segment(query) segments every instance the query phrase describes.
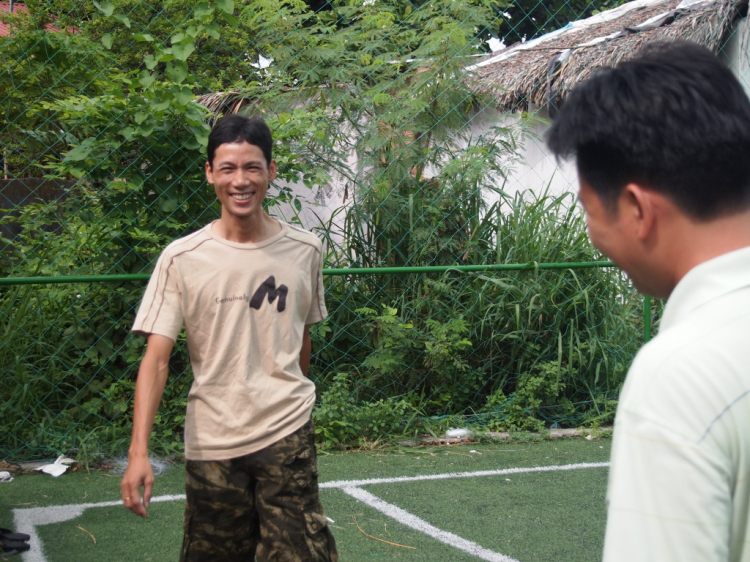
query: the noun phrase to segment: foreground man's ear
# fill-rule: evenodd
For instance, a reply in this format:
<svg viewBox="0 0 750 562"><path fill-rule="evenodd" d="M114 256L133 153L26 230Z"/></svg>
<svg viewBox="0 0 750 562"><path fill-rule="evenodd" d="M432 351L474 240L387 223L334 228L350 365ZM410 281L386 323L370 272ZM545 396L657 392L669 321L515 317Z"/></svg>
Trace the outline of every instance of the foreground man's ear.
<svg viewBox="0 0 750 562"><path fill-rule="evenodd" d="M658 203L656 200L657 193L636 183L629 183L624 189L619 200L620 213L625 213L625 217L632 225L634 234L638 240L643 241L647 239L654 231L658 212Z"/></svg>

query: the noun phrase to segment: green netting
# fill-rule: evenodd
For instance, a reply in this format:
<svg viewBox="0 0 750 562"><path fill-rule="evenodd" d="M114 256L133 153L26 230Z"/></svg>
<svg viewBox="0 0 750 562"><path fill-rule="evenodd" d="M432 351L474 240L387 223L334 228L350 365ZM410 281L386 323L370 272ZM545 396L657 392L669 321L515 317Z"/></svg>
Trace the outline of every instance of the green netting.
<svg viewBox="0 0 750 562"><path fill-rule="evenodd" d="M274 130L279 177L268 196L268 213L315 231L326 243L326 295L330 316L312 330L314 353L310 374L318 383L319 403L314 413L320 439L331 446L464 423L491 429L535 430L552 426L596 425L611 421L626 368L658 315L658 305L648 312L625 278L591 247L575 199L574 175L540 155L546 112L525 98L512 107L498 102L503 86L475 65L488 60L489 40L517 41L537 37L622 2L617 1L379 0L219 0L212 2L30 0L26 3L0 2L0 144L2 148L0 302L0 459L46 458L61 452L121 451L127 448L135 376L145 345L128 332L148 276L162 248L218 216L218 205L202 171L211 121L227 111L263 115ZM152 444L158 452L179 454L182 419L191 376L184 340L177 345ZM546 75L526 89L530 96L549 86Z"/></svg>

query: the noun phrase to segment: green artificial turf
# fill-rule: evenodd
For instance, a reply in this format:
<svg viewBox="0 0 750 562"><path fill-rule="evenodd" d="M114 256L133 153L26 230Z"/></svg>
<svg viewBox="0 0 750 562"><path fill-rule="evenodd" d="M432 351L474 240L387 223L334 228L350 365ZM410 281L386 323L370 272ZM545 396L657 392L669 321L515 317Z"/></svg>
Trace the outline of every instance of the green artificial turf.
<svg viewBox="0 0 750 562"><path fill-rule="evenodd" d="M583 562L600 558L605 516L604 500L607 468L592 468L565 472L533 473L366 485L363 489L437 526L491 550L523 561ZM401 448L370 452L319 454L320 482L410 476L608 461L610 441L604 440L567 439L528 444L469 444L435 448ZM120 506L90 508L72 520L37 527L49 562L117 560L176 561L181 541L182 500L152 504L148 519L142 520ZM342 562L389 560L444 562L472 561L478 559L405 526L337 489L322 489L321 496L328 515L335 521L332 525ZM119 500L119 474L78 471L54 478L41 474L21 475L10 484L0 484L0 527L13 528L13 509ZM156 480L154 496L183 493L184 468L179 462Z"/></svg>

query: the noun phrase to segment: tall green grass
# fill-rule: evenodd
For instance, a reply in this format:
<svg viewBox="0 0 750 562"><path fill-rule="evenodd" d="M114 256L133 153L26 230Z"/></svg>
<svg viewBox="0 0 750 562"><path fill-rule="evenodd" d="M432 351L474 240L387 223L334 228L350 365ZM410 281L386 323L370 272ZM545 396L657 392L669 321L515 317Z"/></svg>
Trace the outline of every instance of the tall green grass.
<svg viewBox="0 0 750 562"><path fill-rule="evenodd" d="M597 425L611 421L624 374L642 340L641 302L620 272L613 268L547 269L531 268L527 270L473 273L450 270L442 274L351 276L328 278L327 295L331 317L315 330L316 369L322 396L320 420L330 418L328 407L352 412L374 401L391 401L395 410L407 403L416 416L403 416L404 432L424 430L424 422L468 423L491 429L536 430L551 426ZM560 195L524 193L500 195L499 200L477 219L470 233L470 241L452 259L459 265L463 255L472 255L471 264L579 262L605 261L588 241L583 217L572 194ZM357 429L364 440L383 438L363 424ZM412 256L409 265L445 264L445 259L419 260ZM336 431L326 433L335 442Z"/></svg>
<svg viewBox="0 0 750 562"><path fill-rule="evenodd" d="M129 333L135 310L144 290L144 283L75 283L3 286L0 290L0 452L0 457L15 460L49 458L61 453L89 456L97 451L115 455L127 449L130 434L132 399L137 368L144 351L143 340ZM66 217L66 211L78 211L76 219L87 211L72 206L75 202L72 197L62 208L52 205L28 205L16 220L24 226L22 234L9 245L8 259L15 277L106 274L112 265L107 253L109 238L105 228ZM173 375L169 381L155 434L154 449L162 454L179 452L186 394L189 384L187 351L179 344L171 365ZM49 231L40 227L50 225Z"/></svg>

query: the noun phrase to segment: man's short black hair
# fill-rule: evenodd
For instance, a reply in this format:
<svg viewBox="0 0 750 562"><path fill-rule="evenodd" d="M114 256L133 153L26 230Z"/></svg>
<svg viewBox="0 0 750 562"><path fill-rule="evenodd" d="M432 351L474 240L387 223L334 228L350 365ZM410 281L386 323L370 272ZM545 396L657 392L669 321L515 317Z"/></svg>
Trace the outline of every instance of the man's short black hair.
<svg viewBox="0 0 750 562"><path fill-rule="evenodd" d="M261 149L265 157L267 166L272 162L272 147L273 143L271 131L263 119L256 117L249 117L237 114L231 114L218 120L213 127L208 139L207 154L209 165L213 167L213 160L216 149L223 144L240 143L244 141Z"/></svg>
<svg viewBox="0 0 750 562"><path fill-rule="evenodd" d="M547 136L548 145L557 158L575 156L579 174L610 209L614 210L621 191L629 183L637 183L668 196L685 214L699 220L708 220L750 207L750 102L741 85L728 68L706 48L686 41L657 43L635 58L598 72L575 88L565 101Z"/></svg>

